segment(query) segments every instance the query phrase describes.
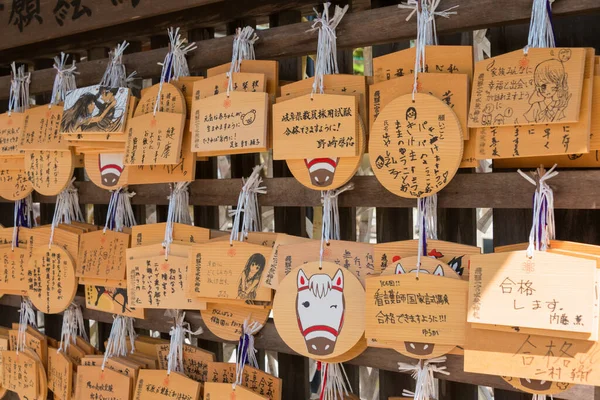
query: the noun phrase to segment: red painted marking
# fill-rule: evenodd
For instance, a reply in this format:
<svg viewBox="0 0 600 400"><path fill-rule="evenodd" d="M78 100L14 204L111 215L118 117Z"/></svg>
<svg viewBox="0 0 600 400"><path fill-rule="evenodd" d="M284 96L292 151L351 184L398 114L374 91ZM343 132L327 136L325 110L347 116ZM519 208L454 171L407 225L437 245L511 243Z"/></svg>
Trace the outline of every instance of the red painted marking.
<svg viewBox="0 0 600 400"><path fill-rule="evenodd" d="M165 262L161 266L162 271L166 272L167 271L169 270L170 266L169 264Z"/></svg>
<svg viewBox="0 0 600 400"><path fill-rule="evenodd" d="M230 248L227 253L228 256L231 257L235 257L236 255L236 250L234 248Z"/></svg>
<svg viewBox="0 0 600 400"><path fill-rule="evenodd" d="M151 128L155 128L157 123L156 119L154 117L150 122L150 126Z"/></svg>
<svg viewBox="0 0 600 400"><path fill-rule="evenodd" d="M527 56L525 56L520 60L519 65L524 68L528 67L529 63L529 58L528 60Z"/></svg>
<svg viewBox="0 0 600 400"><path fill-rule="evenodd" d="M301 277L300 280L301 285L305 285L305 281L304 277Z"/></svg>
<svg viewBox="0 0 600 400"><path fill-rule="evenodd" d="M392 258L392 262L396 262L400 261L401 257L397 255Z"/></svg>
<svg viewBox="0 0 600 400"><path fill-rule="evenodd" d="M225 108L229 108L231 105L231 101L228 97L227 100L226 98L223 105Z"/></svg>

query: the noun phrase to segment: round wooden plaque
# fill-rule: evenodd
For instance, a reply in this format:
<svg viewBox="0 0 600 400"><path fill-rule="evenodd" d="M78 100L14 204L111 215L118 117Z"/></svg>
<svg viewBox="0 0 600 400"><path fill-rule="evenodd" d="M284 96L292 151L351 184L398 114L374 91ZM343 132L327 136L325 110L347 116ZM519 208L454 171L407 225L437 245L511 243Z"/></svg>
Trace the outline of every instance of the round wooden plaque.
<svg viewBox="0 0 600 400"><path fill-rule="evenodd" d="M269 308L247 307L243 305L220 304L212 303L208 303L206 309L200 311L203 320L206 324L207 328L215 335L224 340L233 341L238 341L242 333L243 324L246 319L250 321L256 321L264 326L269 316L271 309Z"/></svg>
<svg viewBox="0 0 600 400"><path fill-rule="evenodd" d="M74 299L77 288L77 279L75 275L75 265L69 253L61 246L54 244L49 247L45 245L33 249L27 265L27 275L33 281L29 283L28 294L34 306L41 311L48 314L60 313L66 309Z"/></svg>
<svg viewBox="0 0 600 400"><path fill-rule="evenodd" d="M28 178L31 182L34 189L39 193L46 196L53 196L58 194L64 190L70 182L74 171L73 153L69 150L57 150L53 151L39 150L25 151L25 168Z"/></svg>
<svg viewBox="0 0 600 400"><path fill-rule="evenodd" d="M360 165L366 146L366 141L364 125L359 115L358 143L360 154L354 157L325 158L295 159L286 160L289 169L294 176L300 183L309 188L315 190L331 190L336 189L344 185L354 176Z"/></svg>
<svg viewBox="0 0 600 400"><path fill-rule="evenodd" d="M515 388L531 394L554 395L560 394L572 386L570 383L547 381L525 378L507 377L502 375L502 379Z"/></svg>
<svg viewBox="0 0 600 400"><path fill-rule="evenodd" d="M370 132L369 143L370 162L375 175L384 187L398 196L408 198L419 198L428 196L438 192L448 184L455 174L461 162L463 149L463 137L461 127L457 116L447 104L431 95L416 93L414 102L411 94L400 96L388 104L378 116Z"/></svg>
<svg viewBox="0 0 600 400"><path fill-rule="evenodd" d="M27 174L24 170L2 169L0 171L0 197L1 197L7 200L14 201L23 199L33 192L33 188L32 183L28 180Z"/></svg>
<svg viewBox="0 0 600 400"><path fill-rule="evenodd" d="M354 349L363 338L365 327L365 290L356 276L346 269L334 263L317 261L308 263L296 268L281 281L274 299L273 312L276 329L286 344L299 354L315 359L326 361L340 357Z"/></svg>
<svg viewBox="0 0 600 400"><path fill-rule="evenodd" d="M371 347L381 347L392 348L401 354L411 358L424 359L429 359L439 357L452 351L456 346L416 342L402 342L400 343L381 343L381 346L375 345ZM421 261L420 274L430 274L457 279L461 279L459 275L448 265L434 258L422 256ZM418 257L413 256L397 259L395 256L382 275L416 273Z"/></svg>
<svg viewBox="0 0 600 400"><path fill-rule="evenodd" d="M179 114L186 114L186 105L184 97L181 91L175 86L169 83L162 83L161 98L157 112L165 112ZM156 101L160 88L160 84L156 84L147 89L142 92L142 96L137 106L133 115L133 118L155 112L154 111Z"/></svg>
<svg viewBox="0 0 600 400"><path fill-rule="evenodd" d="M354 347L353 347L347 352L337 357L327 359L326 362L331 363L342 363L347 362L357 357L363 353L368 347L366 338L363 336L357 343Z"/></svg>
<svg viewBox="0 0 600 400"><path fill-rule="evenodd" d="M46 400L48 392L47 379L46 370L45 372L44 366L39 356L31 348L27 348L23 351L34 359L36 363L36 367L38 375L38 395L35 400Z"/></svg>
<svg viewBox="0 0 600 400"><path fill-rule="evenodd" d="M124 166L124 153L85 153L84 156L85 169L88 176L95 185L103 189L112 190L127 186L128 182L128 175L129 167Z"/></svg>

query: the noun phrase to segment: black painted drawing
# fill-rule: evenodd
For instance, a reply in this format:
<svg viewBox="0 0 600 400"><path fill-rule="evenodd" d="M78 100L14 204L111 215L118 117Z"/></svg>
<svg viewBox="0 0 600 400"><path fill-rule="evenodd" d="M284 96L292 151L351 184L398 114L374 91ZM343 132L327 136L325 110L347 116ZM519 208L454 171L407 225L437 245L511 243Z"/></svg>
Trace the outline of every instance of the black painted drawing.
<svg viewBox="0 0 600 400"><path fill-rule="evenodd" d="M534 73L534 91L531 95L529 100L530 106L529 110L524 114L525 119L530 123L547 123L559 121L565 118L565 111L572 95L569 92L567 76L563 62L557 59L551 59L542 62L536 66Z"/></svg>
<svg viewBox="0 0 600 400"><path fill-rule="evenodd" d="M256 253L251 255L246 263L238 284L238 298L248 300L254 300L256 297L256 292L259 287L262 274L266 264L265 258L261 253Z"/></svg>

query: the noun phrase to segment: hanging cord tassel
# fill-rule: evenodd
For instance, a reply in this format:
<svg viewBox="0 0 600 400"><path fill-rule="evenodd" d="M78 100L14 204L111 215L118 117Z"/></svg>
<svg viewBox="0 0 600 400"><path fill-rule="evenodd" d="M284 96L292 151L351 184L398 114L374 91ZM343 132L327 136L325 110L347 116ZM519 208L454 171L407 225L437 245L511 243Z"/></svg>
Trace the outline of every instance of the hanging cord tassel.
<svg viewBox="0 0 600 400"><path fill-rule="evenodd" d="M340 228L339 217L338 196L342 193L354 189L354 183L350 183L336 190L321 191L321 201L323 205L323 218L320 251L320 264L319 269L322 269L322 265L324 254L325 245L329 244L330 240L340 240Z"/></svg>
<svg viewBox="0 0 600 400"><path fill-rule="evenodd" d="M25 349L26 338L26 334L27 326L37 327L36 318L36 314L34 310L30 298L22 298L22 300L19 312L20 315L19 320L19 326L17 340L17 345L16 352L17 354Z"/></svg>
<svg viewBox="0 0 600 400"><path fill-rule="evenodd" d="M533 197L533 218L529 238L529 245L527 249L527 257L532 258L534 250L541 251L546 251L551 240L555 238L554 200L553 195L553 191L546 181L559 174L555 170L557 163L551 169L546 172L543 167L538 168L537 173L538 180L537 181L518 169L519 174L536 187L536 190Z"/></svg>
<svg viewBox="0 0 600 400"><path fill-rule="evenodd" d="M427 239L438 240L437 229L437 193L432 195L425 198L425 224Z"/></svg>
<svg viewBox="0 0 600 400"><path fill-rule="evenodd" d="M15 61L11 65L12 73L9 97L8 114L10 116L13 111L20 113L25 112L29 107L29 88L31 73L25 73L25 66L21 65L17 69Z"/></svg>
<svg viewBox="0 0 600 400"><path fill-rule="evenodd" d="M56 56L54 58L54 63L53 68L57 71L54 82L49 109L53 105L57 105L64 101L67 92L76 89L75 74L80 74L76 70L75 62L73 59L71 67L67 67L66 64L69 56L62 51L60 57Z"/></svg>
<svg viewBox="0 0 600 400"><path fill-rule="evenodd" d="M416 277L418 280L421 264L421 256L427 256L427 226L426 222L427 218L427 213L426 198L418 198L417 217L417 225L419 241L418 242Z"/></svg>
<svg viewBox="0 0 600 400"><path fill-rule="evenodd" d="M14 210L14 215L13 234L11 244L11 250L14 250L15 247L19 247L19 235L18 237L20 227L32 228L34 219L33 213L32 198L31 194L25 198L20 200L15 201Z"/></svg>
<svg viewBox="0 0 600 400"><path fill-rule="evenodd" d="M352 392L351 386L349 380L341 363L329 363L321 362L321 382L319 400L342 400Z"/></svg>
<svg viewBox="0 0 600 400"><path fill-rule="evenodd" d="M547 395L543 394L533 394L532 400L547 400ZM551 395L549 395L550 400L553 400L553 396Z"/></svg>
<svg viewBox="0 0 600 400"><path fill-rule="evenodd" d="M52 247L55 230L58 225L62 223L70 224L73 221L83 222L84 218L79 205L79 200L77 188L73 184L76 178L73 178L66 189L58 194L55 210L52 222L49 243L49 248Z"/></svg>
<svg viewBox="0 0 600 400"><path fill-rule="evenodd" d="M349 8L349 4L342 8L336 5L333 17L330 20L329 13L330 2L323 3L323 14L319 13L314 7L316 17L311 27L307 32L311 32L318 31L318 42L315 66L314 81L311 94L311 98L315 93L324 94L324 75L336 74L339 73L337 58L337 46L336 29L345 14Z"/></svg>
<svg viewBox="0 0 600 400"><path fill-rule="evenodd" d="M127 83L127 78L126 69L122 61L123 53L129 45L128 41L124 41L118 45L109 55L110 60L100 83L100 86L115 88L126 87Z"/></svg>
<svg viewBox="0 0 600 400"><path fill-rule="evenodd" d="M111 192L111 196L107 213L107 218L103 232L105 233L108 229L117 231L118 232L122 232L124 227L131 227L136 225L135 217L131 205L131 199L135 194L135 192L128 192L126 188L121 188Z"/></svg>
<svg viewBox="0 0 600 400"><path fill-rule="evenodd" d="M243 375L243 371L246 364L258 369L259 368L256 356L257 351L254 345L254 335L263 328L263 325L256 321L250 322L248 317L244 321L242 334L239 340L236 361L236 379L232 386L234 391L237 385L242 385Z"/></svg>
<svg viewBox="0 0 600 400"><path fill-rule="evenodd" d="M82 337L85 341L89 342L89 339L86 331L85 328L84 320L81 308L78 304L72 302L72 306L74 310L75 320L76 325L75 334L78 336Z"/></svg>
<svg viewBox="0 0 600 400"><path fill-rule="evenodd" d="M234 219L230 237L230 244L232 245L234 241L242 241L248 236L248 232L261 231L261 222L260 207L258 203L258 194L267 194L266 187L261 185L263 181L260 175L264 165L259 165L254 167L252 174L247 179L243 180L243 186L239 196L237 206L235 210L231 210L229 214Z"/></svg>
<svg viewBox="0 0 600 400"><path fill-rule="evenodd" d="M428 400L432 399L435 393L435 382L434 373L439 373L447 376L451 374L446 369L446 365L439 365L446 362L446 356L444 356L422 361L421 359L417 364L412 364L399 362L398 364L400 372L412 372L411 376L416 380L416 389L414 395L414 400Z"/></svg>
<svg viewBox="0 0 600 400"><path fill-rule="evenodd" d="M74 303L70 303L72 304L64 311L63 318L63 322L61 332L61 337L60 346L57 350L57 353L62 351L66 354L71 343L75 345L79 327L77 319L77 309L81 313L79 306Z"/></svg>
<svg viewBox="0 0 600 400"><path fill-rule="evenodd" d="M230 96L230 92L233 91L233 73L239 73L241 68L241 64L243 60L255 60L255 56L254 45L258 38L254 31L254 28L247 26L243 28L237 28L236 31L233 42L233 47L231 64L229 72L227 74L228 80L228 84L226 93L228 98Z"/></svg>
<svg viewBox="0 0 600 400"><path fill-rule="evenodd" d="M112 317L114 318L106 348L102 365L102 370L104 370L107 360L112 357L117 356L127 356L127 337L129 337L131 348L131 353L135 353L135 341L136 335L133 326L134 318L118 315Z"/></svg>
<svg viewBox="0 0 600 400"><path fill-rule="evenodd" d="M183 346L187 334L187 339L191 342L192 335L196 336L202 334L204 330L200 327L197 331L192 331L189 323L185 321L185 313L180 310L166 310L165 315L174 319L174 326L171 327L170 332L170 348L168 356L168 365L167 374L170 375L172 371L184 373L183 356Z"/></svg>
<svg viewBox="0 0 600 400"><path fill-rule="evenodd" d="M533 0L532 12L530 22L528 42L524 49L524 54L527 54L530 48L552 48L556 47L555 38L552 20L552 4L554 0Z"/></svg>
<svg viewBox="0 0 600 400"><path fill-rule="evenodd" d="M163 245L165 249L165 259L167 261L171 243L173 242L173 233L174 223L192 224L191 216L189 210L189 193L188 189L190 182L180 182L171 184L171 195L168 197L169 201L167 220Z"/></svg>
<svg viewBox="0 0 600 400"><path fill-rule="evenodd" d="M172 80L177 80L183 76L189 76L190 74L186 58L187 53L197 48L195 43L188 44L187 39L182 37L180 33L180 28L173 29L172 27L168 29L168 33L170 41L169 50L163 62L157 64L162 66L161 78L157 97L154 108L154 116L160 109L162 88L164 83L168 83Z"/></svg>

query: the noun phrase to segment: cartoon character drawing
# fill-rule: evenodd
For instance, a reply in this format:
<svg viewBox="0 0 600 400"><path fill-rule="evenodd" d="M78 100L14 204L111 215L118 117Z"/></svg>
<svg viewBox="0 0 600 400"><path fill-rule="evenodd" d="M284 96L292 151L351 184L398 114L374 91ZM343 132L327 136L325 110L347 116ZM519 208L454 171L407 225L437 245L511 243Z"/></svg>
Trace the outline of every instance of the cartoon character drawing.
<svg viewBox="0 0 600 400"><path fill-rule="evenodd" d="M406 113L405 117L407 121L415 121L417 118L417 110L413 107L408 107L406 111Z"/></svg>
<svg viewBox="0 0 600 400"><path fill-rule="evenodd" d="M313 158L311 159L305 159L305 163L308 170L311 181L313 185L321 187L326 187L332 184L338 163L339 158Z"/></svg>
<svg viewBox="0 0 600 400"><path fill-rule="evenodd" d="M567 80L567 75L563 63L556 59L549 59L537 65L534 72L534 82L535 88L533 93L531 94L529 102L531 106L524 116L527 121L531 123L546 123L563 120L566 117L564 111L568 105L571 95L569 91Z"/></svg>
<svg viewBox="0 0 600 400"><path fill-rule="evenodd" d="M96 295L95 306L98 306L98 304L102 295L105 294L109 295L114 303L121 305L121 312L124 313L127 311L132 311L127 308L128 299L127 288L108 288L104 286L95 286L96 291ZM115 298L119 295L121 295L123 299L122 302L118 302Z"/></svg>
<svg viewBox="0 0 600 400"><path fill-rule="evenodd" d="M465 255L461 256L457 256L452 258L447 264L455 271L456 271L459 276L462 276L464 272L464 268L462 265L462 260L464 256Z"/></svg>
<svg viewBox="0 0 600 400"><path fill-rule="evenodd" d="M343 328L345 310L344 281L343 271L339 268L332 278L327 274L315 274L308 278L302 268L299 268L297 278L297 287L296 310L299 329L304 338L307 350L311 354L318 356L328 355L333 353L338 338Z"/></svg>
<svg viewBox="0 0 600 400"><path fill-rule="evenodd" d="M536 394L558 394L568 389L571 385L571 384L563 382L558 382L543 380L511 377L502 376L503 379L514 387L529 393Z"/></svg>
<svg viewBox="0 0 600 400"><path fill-rule="evenodd" d="M69 133L80 132L115 132L121 130L123 123L128 98L129 90L125 89L103 87L95 86L77 89L68 93L65 99L65 105L61 125L61 131Z"/></svg>
<svg viewBox="0 0 600 400"><path fill-rule="evenodd" d="M102 153L98 155L98 165L101 177L102 184L109 187L116 186L118 183L124 168L123 160L124 158L124 153Z"/></svg>
<svg viewBox="0 0 600 400"><path fill-rule="evenodd" d="M492 125L492 115L494 108L493 104L491 103L487 103L482 112L482 116L481 123L486 126Z"/></svg>
<svg viewBox="0 0 600 400"><path fill-rule="evenodd" d="M261 277L266 264L265 256L259 253L256 253L251 255L246 263L238 284L238 298L248 300L254 300L256 297L256 292L259 287Z"/></svg>

